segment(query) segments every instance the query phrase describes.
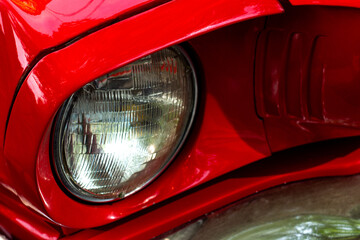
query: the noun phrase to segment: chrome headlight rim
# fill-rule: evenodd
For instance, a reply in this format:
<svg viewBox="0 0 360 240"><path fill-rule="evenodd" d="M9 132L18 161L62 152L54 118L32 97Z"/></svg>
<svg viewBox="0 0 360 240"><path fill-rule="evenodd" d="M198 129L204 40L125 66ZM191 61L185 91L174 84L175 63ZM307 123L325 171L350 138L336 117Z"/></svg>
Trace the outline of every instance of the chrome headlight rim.
<svg viewBox="0 0 360 240"><path fill-rule="evenodd" d="M69 171L67 164L63 164L65 159L64 148L64 135L67 129L67 125L73 105L74 104L70 104L76 100L76 94L83 86L77 90L62 104L54 118L50 143L50 157L51 167L57 183L64 193L78 201L91 204L92 203L108 203L121 200L138 192L146 187L162 174L169 165L170 165L180 152L189 136L194 124L199 107L198 74L193 62L188 53L187 48L180 45L175 45L163 49L172 49L180 54L190 67L192 77L191 82L193 94L193 101L192 110L186 122L184 131L172 153L169 156L162 167L150 178L146 182L130 192L113 198L104 199L94 197L95 195L80 188L66 175L66 171ZM106 75L122 67L117 67L105 74ZM99 78L95 78L88 83L90 83Z"/></svg>

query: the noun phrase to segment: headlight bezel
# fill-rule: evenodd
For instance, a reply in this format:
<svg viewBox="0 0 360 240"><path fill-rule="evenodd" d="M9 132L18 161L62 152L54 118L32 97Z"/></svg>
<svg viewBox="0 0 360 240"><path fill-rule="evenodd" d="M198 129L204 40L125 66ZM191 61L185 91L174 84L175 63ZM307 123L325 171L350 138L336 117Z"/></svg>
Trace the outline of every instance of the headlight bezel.
<svg viewBox="0 0 360 240"><path fill-rule="evenodd" d="M67 123L70 117L70 113L73 107L71 102L75 101L76 93L85 86L85 85L76 91L61 105L54 118L50 142L50 151L51 155L50 157L51 167L57 183L64 192L71 197L79 201L89 203L107 203L117 201L134 194L147 186L157 178L173 161L182 149L187 138L193 126L199 106L198 73L191 58L184 47L179 45L173 45L164 49L172 49L178 52L190 67L192 76L191 83L193 94L193 100L192 110L185 124L185 129L176 146L165 162L166 162L156 173L143 184L132 191L124 195L119 195L116 197L109 199L94 198L94 194L87 192L80 188L66 176L67 166L66 164L61 164L64 160L65 156L64 151L64 134L67 128ZM117 67L105 74L90 81L90 83L127 65L127 64ZM139 59L149 56L149 54Z"/></svg>

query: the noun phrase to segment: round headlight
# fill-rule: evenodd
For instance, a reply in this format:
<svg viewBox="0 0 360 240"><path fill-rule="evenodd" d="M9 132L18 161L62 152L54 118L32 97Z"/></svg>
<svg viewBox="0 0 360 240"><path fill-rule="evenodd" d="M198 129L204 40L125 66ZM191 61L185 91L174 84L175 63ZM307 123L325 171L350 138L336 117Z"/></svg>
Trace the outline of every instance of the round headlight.
<svg viewBox="0 0 360 240"><path fill-rule="evenodd" d="M95 202L112 200L125 197L139 190L156 177L170 162L181 146L188 132L194 116L197 99L197 89L194 71L189 59L180 47L172 47L152 54L124 67L118 69L86 85L70 97L62 106L57 116L54 131L54 164L58 177L67 190L81 199Z"/></svg>

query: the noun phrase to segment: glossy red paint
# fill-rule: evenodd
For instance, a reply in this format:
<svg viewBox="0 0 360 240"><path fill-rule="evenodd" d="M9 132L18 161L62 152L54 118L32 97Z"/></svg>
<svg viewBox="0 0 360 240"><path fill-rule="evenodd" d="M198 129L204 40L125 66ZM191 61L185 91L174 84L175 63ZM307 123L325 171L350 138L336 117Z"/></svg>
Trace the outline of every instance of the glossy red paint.
<svg viewBox="0 0 360 240"><path fill-rule="evenodd" d="M9 186L2 183L3 188L0 193L0 197L1 201L0 206L0 234L3 230L11 236L21 239L57 239L60 235L60 228L52 226L40 216L39 217L39 213L29 210L26 205L31 204L24 199L19 199Z"/></svg>
<svg viewBox="0 0 360 240"><path fill-rule="evenodd" d="M358 8L360 7L360 3L358 1L350 0L289 0L290 3L296 6L299 5L317 5L334 6L353 7Z"/></svg>
<svg viewBox="0 0 360 240"><path fill-rule="evenodd" d="M4 136L7 117L5 113L9 112L13 97L23 72L30 69L35 62L48 53L55 50L60 46L82 34L84 35L110 24L122 18L131 16L159 5L165 2L156 0L113 1L93 0L80 0L74 1L52 0L0 0L0 7L0 72L2 79L7 79L2 84L0 92L0 112L2 112L0 119L0 135ZM4 146L3 137L0 137L0 151Z"/></svg>
<svg viewBox="0 0 360 240"><path fill-rule="evenodd" d="M17 96L9 122L5 145L5 156L0 156L0 182L2 191L11 196L9 201L0 200L0 220L6 219L8 225L0 225L21 238L56 238L73 234L68 239L150 238L211 211L261 190L287 182L315 177L354 174L360 172L359 140L355 138L331 142L276 154L259 162L253 163L270 155L267 139L274 150L284 140L274 141L285 125L283 121L276 125L269 124L269 115L263 112L258 98L255 107L253 73L258 77L260 64L253 64L263 58L261 53L255 56L255 48L262 50L263 38L268 39L269 28L291 30L296 33L290 37L274 36L281 41L291 40L293 45L289 53L292 65L289 73L291 80L300 78L296 69L302 66L303 42L308 33L332 28L332 23L339 27L350 26L350 20L357 20L358 10L350 9L309 8L289 9L291 15L268 18L267 25L264 18L234 24L242 20L281 12L282 8L277 1L211 1L174 0L153 9L125 19L61 47L41 58L28 75ZM200 76L201 106L190 139L175 160L161 176L143 190L125 199L109 204L89 204L75 200L64 193L55 181L51 168L49 156L51 127L56 112L66 98L86 83L116 68L164 47L186 41L183 45L195 61ZM352 109L358 109L356 102L344 109L332 101L344 96L329 94L329 116L357 120L358 115L353 115ZM358 135L357 129L334 131L322 130L322 123L311 129L315 135L318 131L328 134L326 138L312 139L304 143L342 136ZM31 47L38 34L31 34L28 47L36 51L65 37L72 37L69 27L54 39L38 43L39 48ZM19 10L13 3L5 3L11 5L25 25L27 18L38 19L46 10ZM297 96L294 92L287 102L293 107L290 111L293 115L302 117ZM21 54L15 54L12 60L17 66L10 76L12 80L23 70ZM262 102L270 109L277 111L277 98L267 94L268 99ZM291 135L288 147L303 137L288 131L287 136ZM17 48L15 37L6 39L12 45L12 54L25 48ZM329 22L323 20L339 13L345 20ZM349 28L339 28L350 36L358 37L358 33ZM334 78L328 87L337 88L341 82ZM265 119L265 132L262 122L256 114L256 108ZM345 53L345 60L350 56L351 47L348 43ZM277 58L269 58L270 66L277 66ZM281 52L282 46L275 44L273 53ZM347 88L351 89L355 79L349 77ZM294 23L299 21L304 25L301 32ZM292 89L299 87L296 82L290 82ZM80 229L103 226L95 229L80 231ZM333 66L341 63L331 58ZM347 68L340 68L342 73L348 73ZM11 22L9 29L17 24Z"/></svg>
<svg viewBox="0 0 360 240"><path fill-rule="evenodd" d="M66 0L9 0L7 1L2 1L0 7L6 10L7 14L4 18L15 32L20 39L23 53L24 63L29 64L42 50L57 46L66 42L73 38L99 26L100 25L125 15L128 16L150 9L167 1L151 0L117 1L85 0L74 1Z"/></svg>
<svg viewBox="0 0 360 240"><path fill-rule="evenodd" d="M270 146L272 151L277 151L304 144L333 138L360 135L360 103L359 99L360 85L360 47L358 43L360 39L360 33L352 25L360 22L359 12L352 9L341 9L317 7L288 8L285 14L269 17L266 30L261 33L257 50L256 89L257 108L259 115L263 118Z"/></svg>
<svg viewBox="0 0 360 240"><path fill-rule="evenodd" d="M242 107L248 112L245 116L247 120L235 119L241 114L230 115L232 119L227 119L228 111L226 106L239 98L235 95L222 99L217 91L218 85L207 85L204 115L204 120L197 134L193 134L192 147L189 146L160 178L140 193L112 204L92 205L76 201L64 194L54 180L49 161L49 134L53 118L57 110L66 98L86 83L118 67L159 49L236 22L257 16L281 12L283 8L275 1L263 1L259 3L253 0L245 1L213 1L210 6L207 1L176 0L128 19L119 22L83 38L59 51L47 55L36 65L27 78L19 92L10 118L5 147L5 153L8 165L12 168L12 178L22 185L14 184L13 188L36 207L49 216L57 223L72 227L81 228L92 227L109 223L156 203L217 176L261 158L269 154L261 122L256 116L253 105ZM253 57L257 33L263 26L263 20L240 26L239 32L246 30L248 35L238 37L237 41L223 39L226 46L223 58L234 51L229 46L234 46L245 53L238 64L246 66L241 72L234 68L218 77L224 77L224 83L228 83L226 88L243 90L246 102L252 103L252 72ZM247 78L246 88L242 89L241 82L237 78ZM252 127L248 129L242 122L250 122ZM230 56L229 63L234 57L238 62L238 55ZM183 15L186 11L190 14L185 19ZM240 123L235 128L233 121ZM37 183L33 176L37 176ZM165 186L162 181L168 182ZM213 78L217 76L206 76ZM39 201L40 196L43 201Z"/></svg>
<svg viewBox="0 0 360 240"><path fill-rule="evenodd" d="M200 216L250 195L271 187L289 182L310 178L326 176L337 176L354 174L360 172L360 152L359 147L360 141L359 137L312 145L286 151L239 169L194 189L186 194L167 202L162 206L153 208L152 211L143 211L137 216L120 221L108 226L94 230L86 230L64 239L111 239L120 237L126 239L149 239L199 217Z"/></svg>
<svg viewBox="0 0 360 240"><path fill-rule="evenodd" d="M203 39L194 40L193 44L205 69L211 69L215 71L204 71L204 77L210 81L206 85L206 96L203 116L198 116L198 134L194 134L190 148L184 151L168 169L152 184L140 192L115 203L96 206L77 202L65 195L55 182L50 168L49 153L49 133L45 136L40 152L37 166L38 182L46 210L54 220L67 226L81 228L102 225L121 218L166 199L192 187L239 167L269 155L269 152L261 121L256 117L254 104L234 105L239 99L237 93L241 92L243 101L251 103L253 98L252 89L253 57L257 33L265 22L262 20L221 31L214 36ZM224 63L233 61L238 58L238 54L232 54L236 48L243 56L241 63L244 67L243 71L238 71L238 69ZM207 53L208 48L201 48L195 46L203 46L211 41L214 48L219 42L223 42L221 54L217 53ZM247 31L246 38L231 33ZM216 80L222 78L221 86L225 89L218 92L219 86ZM53 105L55 111L62 101L57 104L45 105L46 108ZM28 83L23 89L29 88L30 91L34 83ZM215 64L223 70L216 71ZM236 92L224 96L224 92ZM33 98L33 93L28 90L30 97ZM87 214L86 222L82 217ZM46 111L52 123L51 115ZM42 114L37 114L38 121ZM19 98L24 95L20 91ZM48 66L44 65L45 73ZM39 65L36 69L42 70ZM29 96L27 96L26 101L29 101ZM23 108L19 113L24 113ZM18 111L14 109L14 115ZM49 120L43 121L48 124Z"/></svg>

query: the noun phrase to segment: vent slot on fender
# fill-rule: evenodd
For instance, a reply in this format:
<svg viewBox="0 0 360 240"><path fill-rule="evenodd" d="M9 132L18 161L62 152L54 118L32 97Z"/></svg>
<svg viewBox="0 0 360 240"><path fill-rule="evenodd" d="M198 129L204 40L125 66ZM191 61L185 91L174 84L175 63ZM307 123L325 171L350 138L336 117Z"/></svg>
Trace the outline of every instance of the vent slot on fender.
<svg viewBox="0 0 360 240"><path fill-rule="evenodd" d="M267 27L260 33L257 49L255 69L255 96L257 112L263 118L271 151L276 151L303 144L334 138L360 135L360 43L360 33L354 27L354 21L360 23L360 10L322 7L297 7L288 9L284 14L269 17Z"/></svg>

